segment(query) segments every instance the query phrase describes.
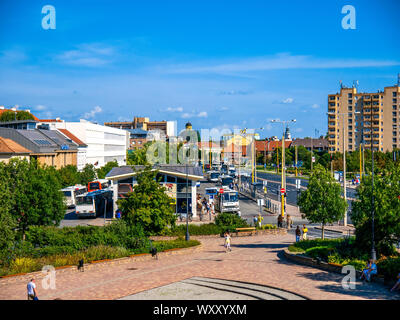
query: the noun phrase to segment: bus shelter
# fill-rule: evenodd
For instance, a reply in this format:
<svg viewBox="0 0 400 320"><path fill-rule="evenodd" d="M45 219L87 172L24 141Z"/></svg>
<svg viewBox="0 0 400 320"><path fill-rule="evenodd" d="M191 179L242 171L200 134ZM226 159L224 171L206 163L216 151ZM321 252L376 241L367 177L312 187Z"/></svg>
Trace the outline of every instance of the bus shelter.
<svg viewBox="0 0 400 320"><path fill-rule="evenodd" d="M186 214L186 206L189 206L189 213L192 213L193 217L197 217L197 210L196 205L191 205L196 203L197 186L197 182L204 178L201 167L196 166L174 165L159 165L152 168L158 171L156 179L166 188L166 194L171 197L171 204L175 206L175 214ZM110 172L106 175L106 179L111 180L111 187L113 190L113 198L115 211L118 209L117 200L125 196L128 192L133 190L134 185L137 184L136 176L140 171L144 169L144 166L122 166L112 168Z"/></svg>

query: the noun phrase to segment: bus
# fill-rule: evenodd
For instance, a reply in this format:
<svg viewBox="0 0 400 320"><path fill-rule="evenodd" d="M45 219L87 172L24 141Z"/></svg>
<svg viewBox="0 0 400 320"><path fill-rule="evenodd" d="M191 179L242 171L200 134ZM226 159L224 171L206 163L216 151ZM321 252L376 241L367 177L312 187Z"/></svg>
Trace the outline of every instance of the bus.
<svg viewBox="0 0 400 320"><path fill-rule="evenodd" d="M218 177L219 179L220 173L217 171L209 171L208 174L208 180L212 182L218 182Z"/></svg>
<svg viewBox="0 0 400 320"><path fill-rule="evenodd" d="M74 185L76 186L71 186L61 189L61 192L63 192L65 201L65 203L69 209L70 208L75 207L76 203L76 197L83 194L87 192L87 188L85 186L79 185Z"/></svg>
<svg viewBox="0 0 400 320"><path fill-rule="evenodd" d="M110 185L110 184L109 180L105 179L97 179L99 180L92 181L88 183L87 191L90 192L98 190L107 189Z"/></svg>
<svg viewBox="0 0 400 320"><path fill-rule="evenodd" d="M76 214L78 218L85 217L91 217L95 218L98 216L102 216L106 215L111 212L112 215L113 211L113 190L98 190L86 193L77 197L76 200Z"/></svg>
<svg viewBox="0 0 400 320"><path fill-rule="evenodd" d="M214 196L214 200L215 210L221 212L219 213L228 212L239 213L240 211L240 207L239 203L238 192L227 187L224 187L217 191L219 192Z"/></svg>
<svg viewBox="0 0 400 320"><path fill-rule="evenodd" d="M220 186L225 187L223 186L228 186L232 183L234 182L234 178L228 175L221 175L220 177L219 175L218 181Z"/></svg>

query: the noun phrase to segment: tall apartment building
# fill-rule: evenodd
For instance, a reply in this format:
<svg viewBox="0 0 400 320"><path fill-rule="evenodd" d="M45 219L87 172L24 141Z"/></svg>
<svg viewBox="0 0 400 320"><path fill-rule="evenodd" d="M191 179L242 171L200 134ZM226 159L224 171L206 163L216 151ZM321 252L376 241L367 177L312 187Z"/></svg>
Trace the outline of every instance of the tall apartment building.
<svg viewBox="0 0 400 320"><path fill-rule="evenodd" d="M400 77L397 85L384 88L384 91L380 91L369 93L358 92L355 86L349 88L341 86L340 93L332 94L328 94L328 130L329 152L343 152L343 144L344 142L346 151L356 151L362 143L366 149L371 149L371 141L375 151L391 151L396 148L400 148Z"/></svg>

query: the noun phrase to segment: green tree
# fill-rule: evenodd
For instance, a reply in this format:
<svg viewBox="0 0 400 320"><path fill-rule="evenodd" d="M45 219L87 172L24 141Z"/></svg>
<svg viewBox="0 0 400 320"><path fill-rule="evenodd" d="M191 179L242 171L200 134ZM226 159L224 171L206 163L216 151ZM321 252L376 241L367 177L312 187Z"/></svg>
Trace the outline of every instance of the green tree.
<svg viewBox="0 0 400 320"><path fill-rule="evenodd" d="M314 168L309 180L308 188L300 194L298 203L301 211L308 220L313 223L322 223L322 232L321 234L323 240L324 238L324 228L327 223L332 223L341 219L342 219L347 208L347 204L341 196L341 187L332 177L329 171L328 171L320 165L318 163Z"/></svg>
<svg viewBox="0 0 400 320"><path fill-rule="evenodd" d="M151 143L152 142L145 143L142 149L128 150L127 159L127 164L130 165L146 165L148 164L146 155L148 148Z"/></svg>
<svg viewBox="0 0 400 320"><path fill-rule="evenodd" d="M9 110L7 110L1 114L0 117L0 122L6 122L18 120L34 120L34 118L32 114L26 111L16 111L16 112Z"/></svg>
<svg viewBox="0 0 400 320"><path fill-rule="evenodd" d="M63 188L68 186L72 186L80 183L81 181L81 177L75 165L67 165L58 170L59 177L62 187Z"/></svg>
<svg viewBox="0 0 400 320"><path fill-rule="evenodd" d="M118 206L122 211L122 218L131 226L138 226L142 228L147 235L153 234L157 234L169 226L175 226L176 216L173 209L170 204L172 199L165 193L166 189L159 184L156 180L157 171L152 171L150 166L148 166L142 171L137 173L137 185L134 185L133 192L129 194L127 198L121 199L117 202Z"/></svg>
<svg viewBox="0 0 400 320"><path fill-rule="evenodd" d="M380 255L389 255L394 253L394 245L400 241L400 164L392 165L382 171L377 168L374 178L374 207L375 215L374 227L375 231L374 234L377 253ZM351 217L356 229L356 246L367 254L371 251L372 233L372 181L370 171L368 175L364 176L359 187L357 189L357 200L352 202L352 212Z"/></svg>
<svg viewBox="0 0 400 320"><path fill-rule="evenodd" d="M0 258L11 248L14 242L15 238L15 229L17 225L15 220L12 216L10 212L14 202L10 190L10 186L12 179L10 173L7 169L7 167L4 163L0 162L0 222Z"/></svg>
<svg viewBox="0 0 400 320"><path fill-rule="evenodd" d="M110 172L112 168L117 167L118 167L118 162L116 161L112 161L108 162L102 167L96 170L98 178L101 179L105 179L106 175Z"/></svg>
<svg viewBox="0 0 400 320"><path fill-rule="evenodd" d="M13 159L7 164L5 169L8 175L12 177L9 187L11 198L9 201L11 205L10 211L17 222L19 231L20 230L23 236L30 225L58 225L65 215L66 208L64 202L64 198L61 190L61 184L57 175L57 171L54 167L42 166L35 159L30 162L26 160Z"/></svg>
<svg viewBox="0 0 400 320"><path fill-rule="evenodd" d="M89 182L95 180L96 178L96 171L95 167L91 164L86 164L85 166L80 173L80 183L85 186L87 186Z"/></svg>

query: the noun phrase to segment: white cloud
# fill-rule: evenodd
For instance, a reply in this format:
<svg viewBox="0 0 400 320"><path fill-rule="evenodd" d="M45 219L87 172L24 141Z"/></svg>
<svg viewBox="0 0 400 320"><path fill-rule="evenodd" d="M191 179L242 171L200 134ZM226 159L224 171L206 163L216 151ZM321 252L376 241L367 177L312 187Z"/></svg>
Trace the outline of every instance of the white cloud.
<svg viewBox="0 0 400 320"><path fill-rule="evenodd" d="M183 108L182 107L178 107L172 108L174 107L169 107L164 111L171 112L183 112Z"/></svg>
<svg viewBox="0 0 400 320"><path fill-rule="evenodd" d="M228 74L244 72L253 72L273 70L296 69L325 69L348 68L382 67L387 66L396 66L400 65L400 61L388 60L358 59L345 59L341 58L335 59L327 59L310 56L296 55L292 55L285 53L266 57L255 57L246 59L226 61L200 62L195 62L187 64L175 65L165 68L158 68L166 73L193 74Z"/></svg>
<svg viewBox="0 0 400 320"><path fill-rule="evenodd" d="M220 111L228 111L229 109L229 107L223 106L218 109Z"/></svg>
<svg viewBox="0 0 400 320"><path fill-rule="evenodd" d="M193 117L193 114L189 113L183 113L181 116L181 118L185 119Z"/></svg>
<svg viewBox="0 0 400 320"><path fill-rule="evenodd" d="M33 108L35 111L43 111L47 109L47 107L43 105L38 105Z"/></svg>
<svg viewBox="0 0 400 320"><path fill-rule="evenodd" d="M115 53L114 48L100 45L101 44L82 44L78 46L77 45L77 49L71 50L66 51L56 56L54 59L64 64L71 65L79 66L94 67L103 66L112 62L112 57Z"/></svg>
<svg viewBox="0 0 400 320"><path fill-rule="evenodd" d="M101 113L102 112L102 108L99 106L95 106L92 110L84 114L84 119L93 119L97 113Z"/></svg>
<svg viewBox="0 0 400 320"><path fill-rule="evenodd" d="M194 113L195 112L191 113L183 113L181 116L181 118L185 119L194 118L204 118L208 117L208 113L205 111L200 111L202 112Z"/></svg>
<svg viewBox="0 0 400 320"><path fill-rule="evenodd" d="M283 100L282 103L287 104L293 103L294 99L292 98L287 98Z"/></svg>
<svg viewBox="0 0 400 320"><path fill-rule="evenodd" d="M313 104L311 107L311 108L316 109L320 108L321 107L317 104Z"/></svg>

